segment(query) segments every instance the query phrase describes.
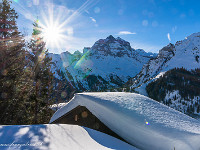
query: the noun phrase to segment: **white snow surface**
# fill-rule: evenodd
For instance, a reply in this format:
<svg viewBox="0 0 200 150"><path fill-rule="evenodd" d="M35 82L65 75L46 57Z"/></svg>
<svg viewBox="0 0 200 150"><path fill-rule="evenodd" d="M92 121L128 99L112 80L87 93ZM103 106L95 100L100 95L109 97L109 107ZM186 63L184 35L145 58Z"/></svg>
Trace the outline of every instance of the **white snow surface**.
<svg viewBox="0 0 200 150"><path fill-rule="evenodd" d="M126 143L108 135L91 129L85 127L81 127L77 125L57 124L48 124L44 125L28 125L0 126L0 149L3 150L22 150L26 149L37 150L108 150L112 149L121 150L138 150L138 149Z"/></svg>
<svg viewBox="0 0 200 150"><path fill-rule="evenodd" d="M51 109L55 111L56 111L66 105L66 103L57 103L59 104L54 104L50 106Z"/></svg>
<svg viewBox="0 0 200 150"><path fill-rule="evenodd" d="M116 57L108 55L109 56L100 55L99 53L95 55L89 57L90 53L89 50L87 53L83 54L81 58L78 60L71 60L73 56L68 53L62 54L61 54L60 58L59 55L51 55L52 57L52 61L57 65L53 67L52 67L54 72L57 72L54 70L59 69L60 69L65 73L67 70L73 78L74 83L81 82L84 87L84 88L89 89L85 80L85 78L89 75L101 76L101 77L107 81L110 81L110 77L111 75L118 76L122 81L127 82L129 78L130 77L134 77L142 68L143 64L147 62L149 58L141 56L134 56L138 58L129 57L126 55L122 57ZM67 74L65 74L66 77L69 81ZM57 78L58 76L59 75L55 74ZM63 57L61 57L65 55L67 56Z"/></svg>
<svg viewBox="0 0 200 150"><path fill-rule="evenodd" d="M159 78L163 76L166 72L160 72L156 77L150 80L145 83L144 83L140 86L134 89L135 91L142 95L147 96L148 96L148 94L146 90L146 86L150 83L157 80Z"/></svg>
<svg viewBox="0 0 200 150"><path fill-rule="evenodd" d="M105 39L101 39L96 42L95 43L92 48L85 48L83 54L77 51L73 54L66 52L59 54L61 55L55 54L50 54L55 65L52 66L52 71L55 72L55 76L58 77L56 70L60 69L60 70L64 72L67 80L72 81L76 84L80 83L85 89L90 90L86 78L90 75L100 76L109 83L111 87L116 85L112 83L110 77L112 76L117 77L124 82L124 83L128 81L130 77L133 77L139 73L145 63L147 63L151 58L157 55L153 53L147 53L143 50L136 50L131 48L130 43L120 38L116 38L112 37Z"/></svg>
<svg viewBox="0 0 200 150"><path fill-rule="evenodd" d="M186 100L183 98L182 97L179 93L180 93L179 90L172 90L174 91L169 91L167 92L165 97L164 100L165 102L169 102L170 99L171 103L172 104L169 104L170 107L175 109L179 111L184 113L185 111L186 113L189 106L190 108L191 104L194 108L194 114L199 115L200 115L200 113L197 112L197 107L198 107L200 102L199 99L200 101L200 96L195 96L192 98L188 97L188 99Z"/></svg>
<svg viewBox="0 0 200 150"><path fill-rule="evenodd" d="M148 150L146 149L159 150L168 150L172 149L181 150L196 150L200 149L200 122L184 114L155 101L147 97L134 93L112 92L102 93L82 93L76 94L74 98L68 103L54 114L50 122L54 121L74 108L78 106L84 106L88 109L107 126L116 133L130 143L135 146L141 149Z"/></svg>
<svg viewBox="0 0 200 150"><path fill-rule="evenodd" d="M185 39L181 41L177 41L175 45L171 44L168 45L159 51L159 53L156 59L151 59L148 63L144 65L141 71L134 79L134 84L130 87L132 88L136 88L141 85L147 81L154 79L160 72L165 72L174 68L182 68L182 67L188 70L199 68L200 68L200 58L199 60L200 54L200 31L199 33L195 33L189 36ZM145 88L145 84L143 87Z"/></svg>

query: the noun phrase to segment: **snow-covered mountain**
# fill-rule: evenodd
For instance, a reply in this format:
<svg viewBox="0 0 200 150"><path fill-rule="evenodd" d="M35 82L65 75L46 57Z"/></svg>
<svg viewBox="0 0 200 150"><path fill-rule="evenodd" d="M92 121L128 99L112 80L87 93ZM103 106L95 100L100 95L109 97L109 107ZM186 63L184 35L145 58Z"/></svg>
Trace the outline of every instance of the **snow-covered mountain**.
<svg viewBox="0 0 200 150"><path fill-rule="evenodd" d="M200 69L191 70L189 71L183 68L177 68L168 71L154 81L148 84L146 88L149 97L175 109L189 115L193 117L198 118L200 117Z"/></svg>
<svg viewBox="0 0 200 150"><path fill-rule="evenodd" d="M111 35L105 39L101 39L96 42L91 48L89 47L84 48L83 53L77 51L72 54L68 52L65 52L59 55L57 54L50 54L52 57L52 61L56 64L53 68L54 72L58 69L62 70L65 74L66 79L71 82L74 87L80 91L87 90L92 91L99 91L115 87L119 87L140 72L144 64L148 62L152 58L157 56L153 53L147 53L140 49L136 50L130 47L130 43L120 38L115 38Z"/></svg>
<svg viewBox="0 0 200 150"><path fill-rule="evenodd" d="M175 109L192 116L199 115L199 109L198 104L200 103L198 99L199 97L198 87L199 77L198 70L193 70L199 68L200 68L200 59L199 61L200 53L200 33L194 33L181 41L177 41L175 45L171 43L160 50L158 55L156 58L152 59L146 64L143 67L140 73L136 77L128 81L126 85L129 85L133 91L137 91L141 94L151 97L153 99L163 103ZM181 69L174 69L179 68Z"/></svg>
<svg viewBox="0 0 200 150"><path fill-rule="evenodd" d="M148 83L149 82L153 81L158 74L159 77L159 73L161 75L165 72L171 69L176 68L182 68L182 67L188 70L194 69L196 68L200 68L200 40L200 31L199 33L195 33L189 36L183 40L182 41L178 41L175 45L170 43L170 44L160 50L158 55L156 58L152 59L146 64L143 67L140 73L128 83L132 83L131 88L134 88L141 87L136 90L141 91L145 91L140 89L144 89Z"/></svg>

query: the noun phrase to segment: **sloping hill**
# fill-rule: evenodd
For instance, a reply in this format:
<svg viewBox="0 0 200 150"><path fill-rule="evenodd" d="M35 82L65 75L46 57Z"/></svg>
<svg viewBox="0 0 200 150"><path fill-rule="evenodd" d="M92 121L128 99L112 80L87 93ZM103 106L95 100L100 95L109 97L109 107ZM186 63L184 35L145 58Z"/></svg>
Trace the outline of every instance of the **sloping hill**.
<svg viewBox="0 0 200 150"><path fill-rule="evenodd" d="M145 64L139 74L134 78L129 81L129 86L130 84L131 88L135 88L139 87L143 84L147 83L143 88L149 83L146 82L151 82L151 80L155 78L159 73L164 72L165 72L174 68L184 68L188 70L194 69L196 68L200 68L200 63L199 59L200 55L200 33L194 33L185 39L181 41L177 41L175 45L171 44L167 45L167 46L160 50L158 55L155 59L151 59L146 65Z"/></svg>
<svg viewBox="0 0 200 150"><path fill-rule="evenodd" d="M200 115L200 69L193 70L189 71L185 69L181 68L176 68L178 69L173 69L168 71L162 76L160 77L156 80L148 84L146 88L149 97L173 108L194 117L194 115Z"/></svg>

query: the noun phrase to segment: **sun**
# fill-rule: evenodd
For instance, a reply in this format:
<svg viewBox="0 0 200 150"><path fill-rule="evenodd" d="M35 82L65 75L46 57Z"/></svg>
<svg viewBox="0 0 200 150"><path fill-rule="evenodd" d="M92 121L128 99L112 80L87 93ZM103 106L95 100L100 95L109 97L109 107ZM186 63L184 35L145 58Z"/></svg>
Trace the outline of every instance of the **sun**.
<svg viewBox="0 0 200 150"><path fill-rule="evenodd" d="M43 37L45 42L46 42L46 44L49 48L49 46L52 47L58 46L62 40L62 29L58 26L55 24L49 24L48 26L44 26L42 32Z"/></svg>

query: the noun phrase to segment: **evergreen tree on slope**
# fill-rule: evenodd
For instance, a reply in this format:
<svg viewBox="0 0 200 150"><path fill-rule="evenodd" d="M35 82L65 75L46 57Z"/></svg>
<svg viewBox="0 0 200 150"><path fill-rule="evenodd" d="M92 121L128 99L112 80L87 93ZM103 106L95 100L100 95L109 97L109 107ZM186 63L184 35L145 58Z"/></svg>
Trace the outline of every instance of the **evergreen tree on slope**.
<svg viewBox="0 0 200 150"><path fill-rule="evenodd" d="M24 119L23 112L23 107L25 107L23 104L23 96L20 96L23 91L23 84L21 81L22 77L24 73L25 60L24 41L22 36L18 30L16 23L18 16L14 9L12 8L11 7L11 1L7 0L2 0L0 3L0 124L19 124L21 119L22 120Z"/></svg>
<svg viewBox="0 0 200 150"><path fill-rule="evenodd" d="M52 111L49 107L53 102L54 99L52 94L53 92L53 74L51 71L51 59L48 55L48 51L45 47L45 42L43 41L42 34L42 30L40 26L39 27L39 22L40 21L36 20L33 25L33 30L31 42L30 41L29 47L32 52L30 59L32 63L32 76L34 88L32 90L30 98L32 102L33 110L33 119L32 123L34 124L43 123L48 123L49 120L52 115Z"/></svg>

